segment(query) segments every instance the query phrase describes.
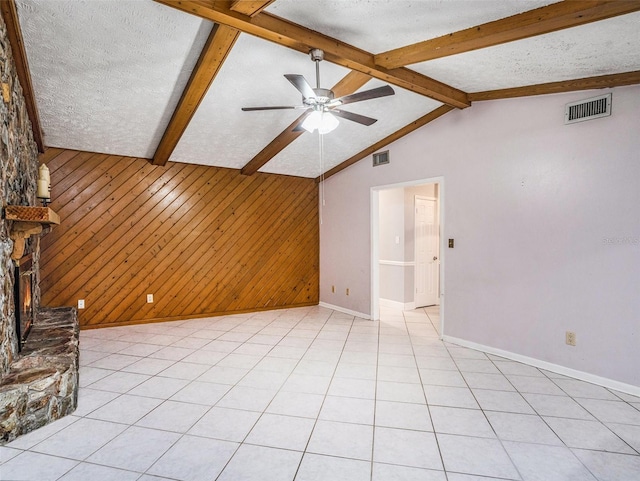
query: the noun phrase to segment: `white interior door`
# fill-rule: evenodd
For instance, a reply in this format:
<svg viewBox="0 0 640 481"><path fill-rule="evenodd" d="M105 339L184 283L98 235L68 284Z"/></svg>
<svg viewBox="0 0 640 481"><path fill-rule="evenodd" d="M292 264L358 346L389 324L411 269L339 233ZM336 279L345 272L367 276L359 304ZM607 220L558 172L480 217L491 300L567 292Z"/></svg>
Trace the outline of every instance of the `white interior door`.
<svg viewBox="0 0 640 481"><path fill-rule="evenodd" d="M439 232L437 216L437 200L416 196L415 201L415 300L415 308L420 307L438 304L439 280Z"/></svg>

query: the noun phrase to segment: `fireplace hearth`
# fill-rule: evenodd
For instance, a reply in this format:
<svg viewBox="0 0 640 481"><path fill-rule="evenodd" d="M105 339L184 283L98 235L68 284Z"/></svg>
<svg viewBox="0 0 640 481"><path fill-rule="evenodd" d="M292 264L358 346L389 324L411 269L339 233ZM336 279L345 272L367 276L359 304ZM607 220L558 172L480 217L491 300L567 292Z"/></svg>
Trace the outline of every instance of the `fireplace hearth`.
<svg viewBox="0 0 640 481"><path fill-rule="evenodd" d="M72 307L46 308L41 307L38 311L29 337L24 344L21 354L10 364L9 369L0 381L0 446L20 436L73 412L77 406L78 386L79 353L78 349L79 333L76 310Z"/></svg>

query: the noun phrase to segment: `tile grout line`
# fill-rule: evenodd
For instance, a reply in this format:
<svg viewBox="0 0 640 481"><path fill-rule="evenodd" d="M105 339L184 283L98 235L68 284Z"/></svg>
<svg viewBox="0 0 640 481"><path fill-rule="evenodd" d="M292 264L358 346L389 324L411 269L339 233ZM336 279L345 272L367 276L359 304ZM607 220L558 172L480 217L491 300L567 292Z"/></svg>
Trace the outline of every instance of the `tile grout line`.
<svg viewBox="0 0 640 481"><path fill-rule="evenodd" d="M282 385L276 392L271 400L260 414L256 420L240 442L239 442L237 447L224 465L215 479L219 479L223 474L228 465L229 465L242 446L245 444L245 441L251 432L265 413L271 403L275 398L280 391L280 390L289 378L291 374L295 369L295 367L293 368ZM308 314L302 317L302 319L298 320L294 326L290 328L288 333L283 336L280 342L298 325L301 323ZM249 370L243 377L239 379L227 393L232 389L238 386L241 381L256 367L255 366ZM211 411L215 407L221 407L216 404L225 397L223 395L207 412ZM276 318L262 329L257 332L260 332L274 322L278 318ZM307 348L305 354L310 349L313 342L311 342ZM276 344L268 351L270 352L278 345ZM302 356L295 365L297 366L302 359ZM330 317L326 319L323 325L324 326ZM266 355L261 358L263 359L268 356ZM241 344L243 345L248 341L246 341ZM317 333L314 339L314 341L317 337ZM321 331L320 329L318 333Z"/></svg>
<svg viewBox="0 0 640 481"><path fill-rule="evenodd" d="M592 471L573 453L572 449L588 449L586 448L573 448L565 443L565 442L552 426L548 423L545 417L560 419L574 419L561 416L543 416L531 403L523 394L502 371L499 366L495 365L495 360L488 356L488 359L513 387L524 401L542 421L557 437L568 450L572 452L577 461L581 464L596 478L595 474L590 472ZM531 366L543 375L543 378L549 380L563 392L564 396L557 395L559 398L568 397L588 412L581 404L576 401L575 397L570 394L551 378L544 373L541 369ZM600 421L596 416L589 412L593 416L594 421L590 420L576 419L579 421L595 422L605 427L610 432L636 453L638 452L614 432L608 428L604 422ZM591 448L590 451L607 452L617 454L630 454ZM545 395L545 393L523 393L526 394L534 394ZM540 443L526 443L529 444L542 444ZM516 361L508 361L520 364ZM594 398L584 398L587 399L596 399Z"/></svg>
<svg viewBox="0 0 640 481"><path fill-rule="evenodd" d="M409 338L414 360L420 382L420 384L429 416L431 425L439 456L443 468L443 472L446 480L450 479L449 478L448 474L440 446L440 442L437 435L434 424L430 406L428 401L419 367L417 362L414 342L411 333L408 328L406 318L403 311L404 324L409 332ZM423 308L423 309L429 320L434 331L438 334L429 316Z"/></svg>
<svg viewBox="0 0 640 481"><path fill-rule="evenodd" d="M242 445L244 445L247 438L251 432L265 413L271 403L275 398L277 394L281 392L282 386L284 386L297 366L299 365L303 358L304 354L298 360L295 366L291 371L281 386L276 392L271 400L260 414L240 443L239 443L237 448L234 453L225 464L216 478L217 480L224 472L224 471L236 454ZM322 330L322 327L326 326L327 323L331 316L330 314L325 320L322 326L318 331L312 342L311 341L305 351L305 354L310 350L312 345L314 340L315 341ZM290 329L288 334L308 316L308 314L301 319ZM236 383L233 387L238 386L238 383L251 372L253 368L252 368L239 380ZM302 461L302 455L298 467ZM217 402L216 404L212 407L217 407ZM263 359L268 356L264 355ZM283 339L287 336L285 335L282 339ZM250 412L256 412L255 410ZM278 448L272 448L275 449L280 449ZM274 348L277 344L273 346ZM295 451L294 449L290 451ZM246 444L253 445L248 443ZM274 349L272 348L270 351Z"/></svg>
<svg viewBox="0 0 640 481"><path fill-rule="evenodd" d="M371 322L377 322L377 347L376 352L375 377L373 415L372 436L371 454L370 471L370 481L373 481L374 471L374 457L375 451L376 425L377 400L379 367L380 355L380 346L381 328L382 320L380 319L376 321Z"/></svg>
<svg viewBox="0 0 640 481"><path fill-rule="evenodd" d="M511 385L520 396L534 412L537 417L541 419L544 423L556 436L562 443L565 448L570 452L572 457L590 473L594 478L595 481L597 478L585 464L576 456L571 449L564 441L546 421L538 412L533 406L513 383L500 369L490 357L485 353L485 355L491 363ZM520 475L523 480L524 478L519 469L506 448L505 448L503 440L497 435L493 426L486 415L485 410L481 408L487 421L496 435L497 438L500 442L505 452ZM536 444L534 443L523 443L526 444ZM469 388L474 396L473 391ZM540 371L538 368L534 368L537 369ZM466 383L466 377L465 380Z"/></svg>
<svg viewBox="0 0 640 481"><path fill-rule="evenodd" d="M332 384L341 359L347 342L356 319L355 316L351 319L351 323L341 351L329 381L329 383L316 417L308 439L303 450L301 458L293 478L294 481L297 477L305 456L308 452L310 442L318 422L327 397ZM331 317L330 315L329 317L323 326L323 328ZM313 452L308 454L314 454Z"/></svg>

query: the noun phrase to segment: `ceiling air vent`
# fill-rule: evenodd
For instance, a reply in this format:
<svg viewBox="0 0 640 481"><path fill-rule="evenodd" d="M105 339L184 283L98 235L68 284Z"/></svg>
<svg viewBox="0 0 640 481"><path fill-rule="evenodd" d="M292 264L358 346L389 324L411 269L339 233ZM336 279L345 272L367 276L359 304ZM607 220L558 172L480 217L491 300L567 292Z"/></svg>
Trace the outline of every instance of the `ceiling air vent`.
<svg viewBox="0 0 640 481"><path fill-rule="evenodd" d="M569 124L598 118L612 115L611 114L611 105L612 93L607 94L596 97L567 104L565 108L565 124Z"/></svg>
<svg viewBox="0 0 640 481"><path fill-rule="evenodd" d="M389 164L389 151L383 151L385 152L374 153L373 156L373 167L385 164Z"/></svg>

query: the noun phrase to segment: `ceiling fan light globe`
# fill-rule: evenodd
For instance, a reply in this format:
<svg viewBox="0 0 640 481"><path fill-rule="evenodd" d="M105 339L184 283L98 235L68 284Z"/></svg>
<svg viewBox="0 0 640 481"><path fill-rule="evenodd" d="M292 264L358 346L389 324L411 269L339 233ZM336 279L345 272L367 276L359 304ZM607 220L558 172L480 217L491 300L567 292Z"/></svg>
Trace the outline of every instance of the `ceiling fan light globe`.
<svg viewBox="0 0 640 481"><path fill-rule="evenodd" d="M321 121L318 127L318 132L322 135L326 134L332 131L338 127L339 123L338 119L330 113L324 112L321 117Z"/></svg>
<svg viewBox="0 0 640 481"><path fill-rule="evenodd" d="M302 124L302 127L310 133L313 133L320 125L322 119L322 115L320 111L312 111L306 118Z"/></svg>

